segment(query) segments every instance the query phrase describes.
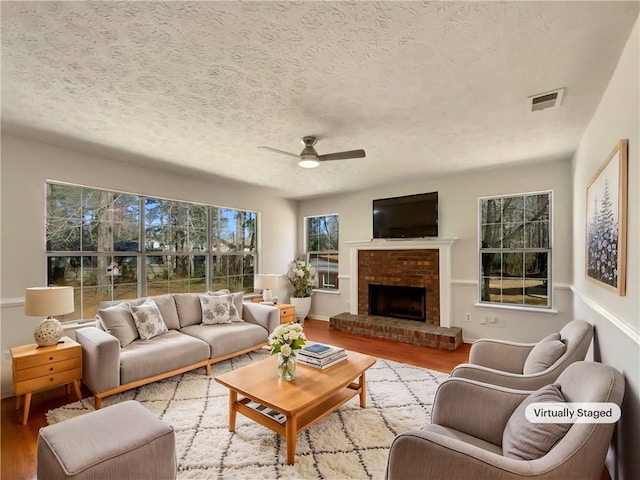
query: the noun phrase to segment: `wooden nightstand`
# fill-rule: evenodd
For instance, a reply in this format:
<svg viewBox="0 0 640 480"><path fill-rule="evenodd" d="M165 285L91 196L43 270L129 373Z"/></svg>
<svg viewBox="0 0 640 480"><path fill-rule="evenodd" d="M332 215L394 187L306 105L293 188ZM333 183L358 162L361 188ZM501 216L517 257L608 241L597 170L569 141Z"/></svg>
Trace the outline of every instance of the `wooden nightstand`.
<svg viewBox="0 0 640 480"><path fill-rule="evenodd" d="M75 392L79 399L82 399L80 388L80 380L82 376L82 346L68 337L61 337L63 342L53 346L39 347L35 343L16 347L10 349L12 359L14 392L17 398L17 409L19 409L22 395L26 396L25 400L22 424L26 426L30 407L32 392L54 386L67 385L67 393L69 393L68 384L73 383Z"/></svg>
<svg viewBox="0 0 640 480"><path fill-rule="evenodd" d="M295 321L295 306L290 304L277 304L273 305L280 309L280 322L281 324L293 322Z"/></svg>

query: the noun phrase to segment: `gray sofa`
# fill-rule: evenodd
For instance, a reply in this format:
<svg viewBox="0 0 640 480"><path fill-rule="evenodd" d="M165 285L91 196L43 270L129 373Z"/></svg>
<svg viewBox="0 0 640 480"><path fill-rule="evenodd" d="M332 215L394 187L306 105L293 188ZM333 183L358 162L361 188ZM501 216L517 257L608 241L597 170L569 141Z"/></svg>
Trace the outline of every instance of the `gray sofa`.
<svg viewBox="0 0 640 480"><path fill-rule="evenodd" d="M99 309L97 327L82 328L76 331L76 340L83 348L83 383L93 392L96 410L101 408L102 398L198 368L204 367L207 375L211 374L211 364L260 348L268 344L268 336L280 323L279 308L255 303L243 302L243 293L235 293L229 300L238 313L235 319L224 323L204 324L200 295L193 293L163 295L150 298L157 307L161 315L165 332L146 339L141 338L137 331L132 310L146 303L147 298L117 302L103 302ZM221 292L210 292L210 296L218 296Z"/></svg>

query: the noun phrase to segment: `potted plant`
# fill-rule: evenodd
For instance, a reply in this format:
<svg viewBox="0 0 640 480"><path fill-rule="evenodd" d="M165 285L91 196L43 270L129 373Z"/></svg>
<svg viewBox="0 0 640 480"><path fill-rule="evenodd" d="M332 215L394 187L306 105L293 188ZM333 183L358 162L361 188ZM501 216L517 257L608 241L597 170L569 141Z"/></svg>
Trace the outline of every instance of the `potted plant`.
<svg viewBox="0 0 640 480"><path fill-rule="evenodd" d="M311 297L315 284L314 276L311 265L304 260L300 259L295 259L290 263L289 270L285 276L289 282L293 287L293 294L290 298L290 303L295 306L295 310L296 320L302 323L309 313L311 306Z"/></svg>

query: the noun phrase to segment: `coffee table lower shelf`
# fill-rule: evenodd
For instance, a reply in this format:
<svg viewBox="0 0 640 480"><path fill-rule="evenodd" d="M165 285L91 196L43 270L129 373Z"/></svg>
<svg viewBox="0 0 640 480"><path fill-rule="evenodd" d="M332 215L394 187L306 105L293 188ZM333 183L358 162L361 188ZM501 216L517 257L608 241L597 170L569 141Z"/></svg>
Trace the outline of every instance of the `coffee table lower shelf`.
<svg viewBox="0 0 640 480"><path fill-rule="evenodd" d="M327 416L354 397L360 393L360 387L355 382L346 388L325 399L321 402L302 412L295 415L296 425L296 429L295 434L307 428ZM236 411L270 429L286 438L286 428L291 416L287 416L287 420L282 424L247 406L251 399L246 396L235 402L235 407ZM366 407L361 402L361 408Z"/></svg>

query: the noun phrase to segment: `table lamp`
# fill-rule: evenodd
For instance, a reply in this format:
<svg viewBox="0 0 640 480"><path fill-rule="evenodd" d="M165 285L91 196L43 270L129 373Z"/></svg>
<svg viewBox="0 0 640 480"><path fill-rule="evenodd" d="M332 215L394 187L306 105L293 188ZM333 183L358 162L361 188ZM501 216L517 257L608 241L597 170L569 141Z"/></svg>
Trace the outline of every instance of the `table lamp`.
<svg viewBox="0 0 640 480"><path fill-rule="evenodd" d="M279 275L275 274L259 274L255 276L254 288L263 289L263 301L268 302L273 302L273 294L271 290L273 288L277 288L279 281Z"/></svg>
<svg viewBox="0 0 640 480"><path fill-rule="evenodd" d="M34 338L38 346L49 346L57 344L62 336L63 330L61 323L53 317L57 315L62 315L70 313L74 311L74 296L72 287L34 287L26 289L25 302L25 316L47 316L34 330Z"/></svg>

